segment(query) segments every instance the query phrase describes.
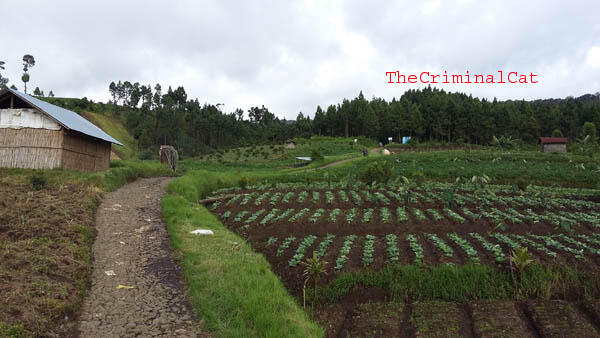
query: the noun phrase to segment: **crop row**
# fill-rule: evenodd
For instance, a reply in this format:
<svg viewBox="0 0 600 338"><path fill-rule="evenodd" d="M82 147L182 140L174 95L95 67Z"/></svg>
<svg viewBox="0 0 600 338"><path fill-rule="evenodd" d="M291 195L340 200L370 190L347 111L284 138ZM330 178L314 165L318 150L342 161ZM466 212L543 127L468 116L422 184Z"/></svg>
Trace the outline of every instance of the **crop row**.
<svg viewBox="0 0 600 338"><path fill-rule="evenodd" d="M366 185L354 180L350 186L347 181L330 182L324 181L319 181L307 183L303 182L273 183L266 183L249 186L246 190L250 190L258 192L270 190L358 190L379 191L383 190L398 191L403 189L407 186L398 180L374 186ZM572 197L576 198L596 193L596 191L559 187L529 186L523 196L530 198L537 197L543 199L547 196L555 198L563 198ZM453 190L462 194L471 194L480 190L478 186L467 182L460 184L430 181L424 183L417 188L418 192L425 195L429 198L434 198L432 194L439 195L444 191ZM485 187L490 191L497 195L522 195L516 192L514 186L510 185L493 184ZM244 190L238 187L231 187L219 189L213 192L213 195L228 194Z"/></svg>
<svg viewBox="0 0 600 338"><path fill-rule="evenodd" d="M409 221L410 217L419 222L441 222L446 220L456 223L474 222L483 219L503 228L509 225L534 224L542 222L556 226L568 231L574 226L584 224L600 228L600 218L594 214L558 212L558 213L547 211L543 213L537 213L530 209L519 211L510 207L503 211L494 207L484 208L471 208L463 207L455 209L445 208L441 210L430 208L422 210L417 207L406 207L400 206L394 209L386 207L376 208L359 208L341 209L337 208L330 210L322 208L315 209L305 208L300 209L290 208L272 208L267 214L264 208L257 211L251 211L243 210L234 215L233 222L243 222L247 225L256 221L263 226L278 222L296 223L307 216L310 223L334 223L340 221L348 223L368 223L373 221L383 223L395 223L399 224ZM227 210L221 214L222 219L231 219L231 212Z"/></svg>
<svg viewBox="0 0 600 338"><path fill-rule="evenodd" d="M352 204L360 207L366 203L385 205L400 204L430 203L444 205L450 202L458 206L475 206L513 208L518 207L523 208L563 209L576 209L580 211L598 210L600 204L585 200L533 195L506 195L480 194L453 192L449 194L443 194L439 191L429 190L416 191L412 190L396 191L384 189L380 190L327 190L321 191L317 190L279 191L256 191L246 194L237 194L227 200L225 206L250 204L263 205L266 199L271 206L276 206L291 203L303 203L307 201L313 204L325 204L330 205L336 203Z"/></svg>
<svg viewBox="0 0 600 338"><path fill-rule="evenodd" d="M600 256L600 235L567 235L563 234L553 235L508 235L500 233L489 233L485 235L474 233L462 237L455 233L448 233L444 235L426 233L420 238L415 234L409 234L402 238L393 233L380 237L368 234L363 236L351 235L343 237L343 242L335 256L334 270L340 271L348 261L350 254L355 247L360 247L362 266L368 266L372 264L377 254L384 255L386 263L398 263L401 254L399 248L400 241L405 240L413 255L407 260L417 263L422 263L425 257L425 248L429 245L435 251L430 254L451 258L463 256L470 262L478 264L481 260L481 255L489 254L497 262L505 262L508 254L504 251L503 246L511 250L519 248L529 248L530 252L555 258L571 256L578 260L586 260L586 255ZM296 249L291 246L297 239L293 236L282 239L276 251L276 256L282 256L291 249L295 251L287 263L291 267L295 267L306 257L311 246L319 259L325 257L336 236L328 233L323 239L313 235L307 235L298 243ZM266 243L266 247L274 246L280 241L275 237L270 237Z"/></svg>

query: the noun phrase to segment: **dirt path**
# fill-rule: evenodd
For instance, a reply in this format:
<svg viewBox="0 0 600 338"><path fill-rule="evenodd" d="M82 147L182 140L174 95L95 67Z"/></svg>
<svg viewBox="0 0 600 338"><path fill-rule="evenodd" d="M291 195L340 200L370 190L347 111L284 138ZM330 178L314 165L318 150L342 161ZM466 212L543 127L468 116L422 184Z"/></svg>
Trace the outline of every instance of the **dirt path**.
<svg viewBox="0 0 600 338"><path fill-rule="evenodd" d="M162 220L160 203L170 178L139 179L106 196L99 208L96 217L97 237L93 246L94 266L92 288L83 306L78 329L79 337L192 337L205 336L194 323L192 313L188 306L185 285L182 281L180 269L173 259L165 223Z"/></svg>
<svg viewBox="0 0 600 338"><path fill-rule="evenodd" d="M354 157L356 158L351 158L332 162L321 167L319 168L326 168L330 167L337 166L343 163L353 161L359 159L363 157ZM369 151L371 153L376 153L382 149L384 148L374 148Z"/></svg>

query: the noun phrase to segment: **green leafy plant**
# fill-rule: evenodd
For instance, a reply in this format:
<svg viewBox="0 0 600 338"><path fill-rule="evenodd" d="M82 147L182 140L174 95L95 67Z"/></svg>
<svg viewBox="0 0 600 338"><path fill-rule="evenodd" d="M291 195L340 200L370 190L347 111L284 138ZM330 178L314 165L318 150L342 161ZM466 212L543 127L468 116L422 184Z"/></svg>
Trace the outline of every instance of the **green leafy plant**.
<svg viewBox="0 0 600 338"><path fill-rule="evenodd" d="M246 189L249 183L249 179L247 177L243 176L239 178L238 182L238 186L243 189Z"/></svg>
<svg viewBox="0 0 600 338"><path fill-rule="evenodd" d="M47 177L45 176L43 172L39 171L35 171L33 175L30 178L30 184L32 188L33 189L37 191L41 190L47 187L48 183Z"/></svg>
<svg viewBox="0 0 600 338"><path fill-rule="evenodd" d="M303 275L305 279L304 283L303 294L303 304L306 308L306 286L310 279L314 284L315 300L316 298L318 285L322 277L327 274L326 269L328 263L318 257L316 252L313 252L313 256L308 258L304 261L300 263L304 268L303 271Z"/></svg>
<svg viewBox="0 0 600 338"><path fill-rule="evenodd" d="M365 243L364 245L362 261L364 266L366 266L370 265L373 261L373 256L375 249L374 250L375 241L376 237L372 235L367 234L365 238Z"/></svg>
<svg viewBox="0 0 600 338"><path fill-rule="evenodd" d="M390 162L384 160L380 160L372 163L368 165L364 172L360 175L360 180L366 184L370 185L376 182L381 183L387 183L391 179L392 175L392 167Z"/></svg>
<svg viewBox="0 0 600 338"><path fill-rule="evenodd" d="M533 261L531 254L528 252L528 248L518 247L512 250L510 261L512 265L510 266L514 265L519 273L519 276L521 280L524 272L527 266L531 264Z"/></svg>
<svg viewBox="0 0 600 338"><path fill-rule="evenodd" d="M518 139L514 139L510 136L500 136L498 139L495 135L494 137L493 135L491 144L494 146L505 149L511 149L515 147L517 143Z"/></svg>
<svg viewBox="0 0 600 338"><path fill-rule="evenodd" d="M476 188L478 192L482 191L486 191L486 186L490 183L491 179L487 175L483 174L481 175L476 175L472 176L471 181L471 182Z"/></svg>

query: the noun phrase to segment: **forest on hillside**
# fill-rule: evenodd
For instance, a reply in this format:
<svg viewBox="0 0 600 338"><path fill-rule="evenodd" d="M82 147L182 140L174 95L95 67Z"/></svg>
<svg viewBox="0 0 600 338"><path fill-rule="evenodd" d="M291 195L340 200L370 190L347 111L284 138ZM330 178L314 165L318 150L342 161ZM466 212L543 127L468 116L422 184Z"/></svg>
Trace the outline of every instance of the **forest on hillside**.
<svg viewBox="0 0 600 338"><path fill-rule="evenodd" d="M280 143L289 138L317 135L354 137L363 136L384 141L391 136L396 142L400 136L412 136L420 142L433 141L487 145L496 136L511 137L525 144L535 144L539 137L561 134L571 139L581 138L582 128L585 122L591 122L600 127L600 94L588 94L578 98L554 99L530 101L504 101L480 99L461 93L452 93L432 87L406 91L400 98L389 101L375 97L367 100L361 92L354 99L345 99L340 103L323 109L318 105L312 119L308 114L299 113L295 121L280 119L265 106L251 108L246 112L239 108L231 112L223 112L220 104L200 103L199 99L189 99L184 87L162 89L159 83L155 87L120 81L109 85L109 90L113 99L108 105L94 103L86 99L75 101L56 98L45 98L53 103L64 106L69 109L98 111L115 110L138 141L141 149L149 149L161 144L172 144L187 156L209 153L215 149L255 144Z"/></svg>

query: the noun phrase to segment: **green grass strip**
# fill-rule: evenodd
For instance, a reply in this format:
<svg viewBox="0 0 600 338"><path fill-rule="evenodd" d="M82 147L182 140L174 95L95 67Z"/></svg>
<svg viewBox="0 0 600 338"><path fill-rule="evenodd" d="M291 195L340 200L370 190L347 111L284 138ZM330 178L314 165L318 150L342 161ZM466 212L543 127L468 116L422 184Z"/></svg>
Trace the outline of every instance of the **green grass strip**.
<svg viewBox="0 0 600 338"><path fill-rule="evenodd" d="M323 337L323 330L311 321L305 312L289 294L278 278L270 269L269 264L263 256L252 251L251 247L241 238L222 225L215 216L205 208L189 201L201 197L201 192L215 190L214 183L217 179L234 181L234 175L218 174L204 172L181 180L170 182L169 191L178 192L183 188L183 196L169 195L164 198L162 204L164 217L168 225L168 230L174 248L182 266L192 307L200 319L204 321L204 328L218 336L229 337ZM189 232L198 228L209 229L216 233L212 236L192 236ZM186 191L185 182L195 191Z"/></svg>

